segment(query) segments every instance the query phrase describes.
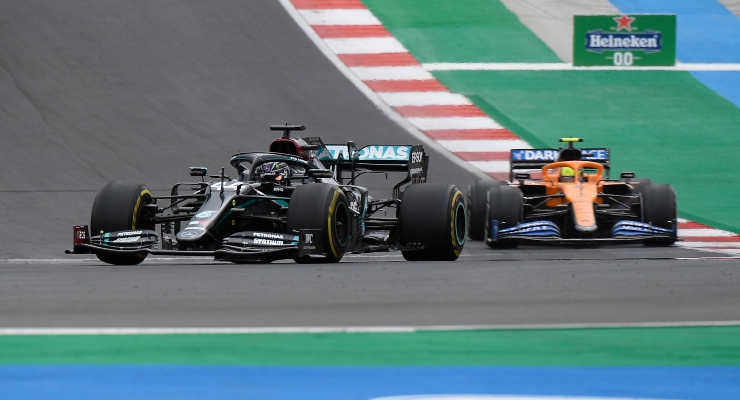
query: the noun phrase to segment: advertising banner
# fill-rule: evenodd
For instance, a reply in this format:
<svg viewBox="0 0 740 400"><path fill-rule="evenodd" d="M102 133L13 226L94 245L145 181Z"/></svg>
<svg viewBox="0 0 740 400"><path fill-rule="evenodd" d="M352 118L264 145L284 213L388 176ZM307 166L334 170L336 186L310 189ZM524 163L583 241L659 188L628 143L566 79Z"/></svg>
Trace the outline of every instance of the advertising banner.
<svg viewBox="0 0 740 400"><path fill-rule="evenodd" d="M641 66L675 66L676 26L676 16L651 14L647 15L633 14L631 15L592 16L574 16L573 61L573 66L616 66L620 67Z"/></svg>

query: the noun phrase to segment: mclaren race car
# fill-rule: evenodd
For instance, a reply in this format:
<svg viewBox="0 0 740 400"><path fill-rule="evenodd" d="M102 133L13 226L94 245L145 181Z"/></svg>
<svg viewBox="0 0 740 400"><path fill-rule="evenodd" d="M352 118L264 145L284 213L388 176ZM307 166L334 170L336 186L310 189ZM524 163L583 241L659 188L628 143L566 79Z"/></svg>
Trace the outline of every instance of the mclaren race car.
<svg viewBox="0 0 740 400"><path fill-rule="evenodd" d="M200 177L200 181L175 184L167 196L155 196L142 184L113 181L103 186L94 199L89 228L85 225L74 226L74 249L66 253L93 253L102 261L112 264L130 265L142 262L148 254L164 255L212 256L217 260L236 262L268 262L279 259L293 259L297 262L339 262L346 253L400 250L405 260L456 260L463 249L466 229L465 202L462 192L454 185L425 183L429 159L421 145L371 145L357 149L352 141L345 144L324 144L320 138L291 138L291 132L306 129L298 125L276 125L269 129L283 132L282 137L271 142L268 152L239 153L230 158L237 178L231 180L221 168L220 174L210 175L205 167L190 167L190 176ZM391 198L373 199L366 188L356 184L357 177L369 173L395 172L403 173L405 178L393 187Z"/></svg>
<svg viewBox="0 0 740 400"><path fill-rule="evenodd" d="M605 148L575 148L574 143L583 141L578 138L562 138L568 146L557 149L513 149L510 153L510 169L509 182L493 180L479 180L468 190L469 239L484 240L491 247L514 247L521 242L556 242L593 243L611 242L620 243L636 241L653 246L670 246L677 240L677 216L675 190L669 184L654 184L648 179L635 179L635 173L623 172L618 180L609 180L610 152Z"/></svg>

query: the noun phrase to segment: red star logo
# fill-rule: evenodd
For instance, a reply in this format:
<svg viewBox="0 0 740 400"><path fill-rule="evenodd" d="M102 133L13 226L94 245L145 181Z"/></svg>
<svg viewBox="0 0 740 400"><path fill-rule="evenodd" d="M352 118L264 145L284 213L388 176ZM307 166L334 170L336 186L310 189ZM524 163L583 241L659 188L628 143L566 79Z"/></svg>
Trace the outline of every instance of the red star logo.
<svg viewBox="0 0 740 400"><path fill-rule="evenodd" d="M636 18L629 17L626 15L622 15L621 17L617 18L613 18L618 24L616 31L618 32L623 29L627 29L626 30L631 32L632 28L631 29L631 24L635 19Z"/></svg>

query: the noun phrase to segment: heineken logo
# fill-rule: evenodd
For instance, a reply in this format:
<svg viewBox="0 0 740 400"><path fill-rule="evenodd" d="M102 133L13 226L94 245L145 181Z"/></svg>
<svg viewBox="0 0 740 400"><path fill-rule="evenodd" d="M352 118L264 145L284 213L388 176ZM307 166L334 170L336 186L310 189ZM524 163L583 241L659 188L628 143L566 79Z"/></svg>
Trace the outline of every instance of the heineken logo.
<svg viewBox="0 0 740 400"><path fill-rule="evenodd" d="M675 65L676 26L676 15L658 14L646 14L628 15L604 15L574 16L573 53L573 66L616 66L620 67L639 66L668 66Z"/></svg>
<svg viewBox="0 0 740 400"><path fill-rule="evenodd" d="M638 50L648 52L656 52L661 50L661 33L656 31L647 31L643 33L608 33L601 30L587 32L587 40L586 47L587 51L596 52L601 52L605 50L616 51L629 51Z"/></svg>

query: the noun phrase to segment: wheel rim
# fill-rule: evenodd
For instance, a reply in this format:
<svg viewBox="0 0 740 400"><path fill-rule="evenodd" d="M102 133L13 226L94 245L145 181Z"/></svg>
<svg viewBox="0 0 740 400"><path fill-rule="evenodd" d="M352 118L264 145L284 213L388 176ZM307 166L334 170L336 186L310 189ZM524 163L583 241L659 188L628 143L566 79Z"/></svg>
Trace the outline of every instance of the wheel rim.
<svg viewBox="0 0 740 400"><path fill-rule="evenodd" d="M347 243L349 234L349 213L347 208L345 204L340 202L337 206L334 215L334 224L333 228L337 243L340 247L344 247Z"/></svg>
<svg viewBox="0 0 740 400"><path fill-rule="evenodd" d="M458 202L456 206L454 217L455 217L455 232L457 244L461 247L465 241L466 225L465 208L463 202Z"/></svg>

